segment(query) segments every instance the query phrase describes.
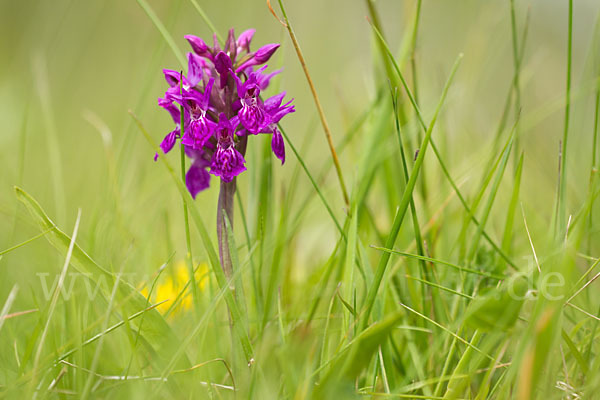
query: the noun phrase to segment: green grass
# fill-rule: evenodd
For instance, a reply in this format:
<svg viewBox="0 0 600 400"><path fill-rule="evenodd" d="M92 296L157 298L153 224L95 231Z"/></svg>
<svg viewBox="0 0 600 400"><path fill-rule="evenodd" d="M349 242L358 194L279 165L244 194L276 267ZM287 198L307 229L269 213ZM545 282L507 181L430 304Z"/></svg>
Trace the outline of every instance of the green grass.
<svg viewBox="0 0 600 400"><path fill-rule="evenodd" d="M122 398L127 399L351 399L358 398L467 399L593 399L600 390L599 201L600 7L592 2L523 3L517 0L481 2L271 1L275 18L263 2L184 0L169 2L141 1L0 4L0 56L11 61L0 64L0 263L0 399ZM165 88L161 68L186 69L184 34L222 38L231 25L237 31L257 27L254 46L279 41L283 45L269 67L285 70L272 84L295 98L296 111L281 124L288 157L283 167L271 154L269 137L250 137L246 156L248 170L238 178L234 216L222 220L233 275L224 274L216 244L218 179L194 201L181 180L186 161L176 152L152 162L157 144L172 123L155 104Z"/></svg>

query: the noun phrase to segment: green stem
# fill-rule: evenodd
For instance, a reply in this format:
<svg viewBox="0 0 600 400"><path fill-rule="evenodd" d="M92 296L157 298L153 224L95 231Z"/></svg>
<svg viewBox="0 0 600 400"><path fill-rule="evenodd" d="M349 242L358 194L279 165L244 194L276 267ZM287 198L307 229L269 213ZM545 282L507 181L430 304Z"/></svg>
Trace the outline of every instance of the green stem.
<svg viewBox="0 0 600 400"><path fill-rule="evenodd" d="M188 213L188 209L185 200L183 200L183 208L185 232L186 237L187 255L186 257L189 271L190 279L192 286L192 294L195 304L198 306L198 298L197 287L195 279L195 275L192 250L190 230ZM185 148L181 142L180 147L181 179L185 186L186 178ZM185 123L184 120L184 111L183 106L180 106L180 112L181 118L180 125L182 134ZM182 87L181 87L183 79L180 79L180 90L183 91ZM196 309L199 311L199 308Z"/></svg>
<svg viewBox="0 0 600 400"><path fill-rule="evenodd" d="M380 19L374 4L374 0L366 0L366 4L369 12L369 14L374 26L376 26L379 31L383 32L381 24ZM387 58L383 58L384 67L386 71L386 74L389 78L392 84L396 87L397 81L393 72L391 61ZM380 47L380 51L383 53L385 52L384 45L382 41L378 41L378 46ZM416 32L416 25L415 30Z"/></svg>
<svg viewBox="0 0 600 400"><path fill-rule="evenodd" d="M209 19L207 15L201 7L196 0L190 0L190 1L196 10L212 32L213 32L213 34L217 35L217 39L222 42L224 41L223 38L215 27L211 20Z"/></svg>
<svg viewBox="0 0 600 400"><path fill-rule="evenodd" d="M592 153L592 165L590 173L589 196L591 196L591 202L588 220L589 237L588 238L588 254L591 250L591 244L593 216L593 209L595 186L595 176L598 172L597 157L598 130L600 109L600 81L598 81L597 85L595 103L595 110L593 134Z"/></svg>
<svg viewBox="0 0 600 400"><path fill-rule="evenodd" d="M413 88L413 92L416 104L419 104L418 78L416 60L417 40L420 17L421 11L422 1L418 0L417 2L414 22L412 36L411 55L410 60ZM424 201L422 207L425 213L424 215L428 215L427 208L428 188L426 179L422 179L420 187L422 197ZM425 131L416 126L416 139L419 144L422 140L422 137Z"/></svg>
<svg viewBox="0 0 600 400"><path fill-rule="evenodd" d="M181 65L184 69L187 65L186 59L181 51L178 47L170 34L168 30L161 21L154 11L146 1L147 0L137 0L138 3L146 13L150 19L154 24L161 34Z"/></svg>
<svg viewBox="0 0 600 400"><path fill-rule="evenodd" d="M471 380L469 373L469 364L475 354L474 349L477 344L482 337L482 333L478 331L475 331L470 342L470 346L466 349L458 363L447 386L446 392L444 395L444 399L455 399L462 395Z"/></svg>
<svg viewBox="0 0 600 400"><path fill-rule="evenodd" d="M571 98L571 81L572 59L572 45L573 11L573 1L569 0L568 25L567 65L566 90L565 118L564 123L564 129L561 149L560 172L556 215L555 236L558 237L566 230L566 201L567 179L567 151Z"/></svg>
<svg viewBox="0 0 600 400"><path fill-rule="evenodd" d="M513 82L515 93L515 118L517 118L520 112L521 106L520 72L520 68L521 60L519 55L520 53L518 43L515 7L514 0L511 0L511 29L513 53L514 70L514 78ZM515 153L519 154L519 135L517 134L515 138ZM518 162L518 158L514 158L516 164Z"/></svg>
<svg viewBox="0 0 600 400"><path fill-rule="evenodd" d="M402 134L397 111L398 104L397 93L392 92L392 101L394 110L395 124L397 137L401 158L403 174L406 183L408 182L409 176L402 138ZM420 225L413 197L411 196L409 204L413 221L413 227L418 254L425 257L425 253L423 245L423 240L420 229ZM421 274L424 279L429 280L429 275L425 261L421 259L419 262L421 266ZM423 310L426 310L426 289L423 285ZM424 181L425 179L420 180Z"/></svg>

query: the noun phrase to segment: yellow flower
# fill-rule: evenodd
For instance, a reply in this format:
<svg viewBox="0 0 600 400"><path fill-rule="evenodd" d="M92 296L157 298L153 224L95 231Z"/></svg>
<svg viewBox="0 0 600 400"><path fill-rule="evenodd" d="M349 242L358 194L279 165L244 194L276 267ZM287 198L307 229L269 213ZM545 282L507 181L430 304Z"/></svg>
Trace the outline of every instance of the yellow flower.
<svg viewBox="0 0 600 400"><path fill-rule="evenodd" d="M166 313L183 290L190 279L189 270L187 264L184 260L180 260L175 266L171 274L161 277L155 287L152 302L156 303L165 301L156 308L162 313ZM195 273L195 279L199 291L204 291L207 287L209 276L209 271L208 266L204 261L197 266ZM174 315L192 309L192 289L188 287L185 292L179 300L173 311L170 315ZM140 291L143 296L148 298L148 286L146 285Z"/></svg>

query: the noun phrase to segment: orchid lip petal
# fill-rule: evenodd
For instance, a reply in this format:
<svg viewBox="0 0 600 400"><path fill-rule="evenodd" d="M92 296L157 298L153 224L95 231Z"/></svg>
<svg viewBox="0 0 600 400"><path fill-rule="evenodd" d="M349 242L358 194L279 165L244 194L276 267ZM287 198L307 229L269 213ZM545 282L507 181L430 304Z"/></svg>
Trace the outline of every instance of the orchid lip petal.
<svg viewBox="0 0 600 400"><path fill-rule="evenodd" d="M217 150L214 154L212 159L210 172L214 175L219 176L223 182L230 182L237 176L246 170L245 164L245 160L241 153L232 146L225 148L218 146Z"/></svg>

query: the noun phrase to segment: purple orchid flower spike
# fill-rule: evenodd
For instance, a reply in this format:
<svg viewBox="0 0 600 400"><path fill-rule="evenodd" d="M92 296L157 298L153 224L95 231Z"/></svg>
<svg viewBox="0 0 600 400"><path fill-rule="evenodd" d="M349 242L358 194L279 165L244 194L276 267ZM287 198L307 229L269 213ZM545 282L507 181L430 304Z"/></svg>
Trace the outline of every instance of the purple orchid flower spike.
<svg viewBox="0 0 600 400"><path fill-rule="evenodd" d="M290 101L284 104L285 92L271 97L263 101L263 93L267 90L271 80L280 70L266 74L267 62L278 48L280 44L268 44L253 52L249 48L255 32L253 28L243 32L236 38L233 29L228 32L226 42L221 46L215 33L211 47L202 39L193 35L185 36L193 51L187 54L188 62L187 75L173 70L163 70L168 87L163 97L159 99L159 105L169 112L176 127L164 137L159 152L168 153L179 142L191 163L185 175L185 183L188 191L194 198L209 187L211 174L220 178L217 212L217 232L221 265L227 278L233 277L233 264L229 250L226 220L233 222L233 207L236 188L236 177L246 170L244 157L249 138L257 134L272 134L271 147L275 156L284 164L285 160L285 146L279 123L284 116L296 110Z"/></svg>
<svg viewBox="0 0 600 400"><path fill-rule="evenodd" d="M290 102L284 103L285 92L263 100L262 95L268 88L272 78L282 70L266 73L266 63L279 48L279 44L268 44L251 53L250 45L255 33L255 29L247 29L236 38L233 28L228 33L225 43L220 44L215 34L210 44L195 35L185 35L192 51L187 54L188 70L185 76L179 71L164 69L163 73L168 86L164 96L159 99L159 105L169 112L175 124L175 128L165 136L160 146L162 153L169 153L179 140L191 162L186 175L187 190L195 197L208 187L210 174L218 176L223 183L233 185L226 196L230 196L235 190L234 178L246 169L244 156L249 136L260 134L272 134L271 145L274 154L283 163L285 159L285 145L278 124L284 116L295 111ZM184 113L184 126L180 127L181 107Z"/></svg>
<svg viewBox="0 0 600 400"><path fill-rule="evenodd" d="M202 149L207 141L212 137L217 124L208 118L207 113L209 109L209 102L215 78L211 78L207 84L203 93L201 94L196 91L188 91L183 94L183 106L189 114L189 120L188 126L182 139L182 143L187 146L197 149Z"/></svg>
<svg viewBox="0 0 600 400"><path fill-rule="evenodd" d="M255 53L251 55L249 59L244 62L236 69L236 73L239 73L245 70L249 67L261 65L267 62L271 57L274 53L280 46L279 44L268 44L258 49Z"/></svg>
<svg viewBox="0 0 600 400"><path fill-rule="evenodd" d="M239 174L246 170L245 164L245 160L241 153L235 149L234 133L234 129L231 122L223 112L219 116L219 121L217 129L217 147L212 159L211 166L211 173L220 177L225 182L230 182Z"/></svg>

